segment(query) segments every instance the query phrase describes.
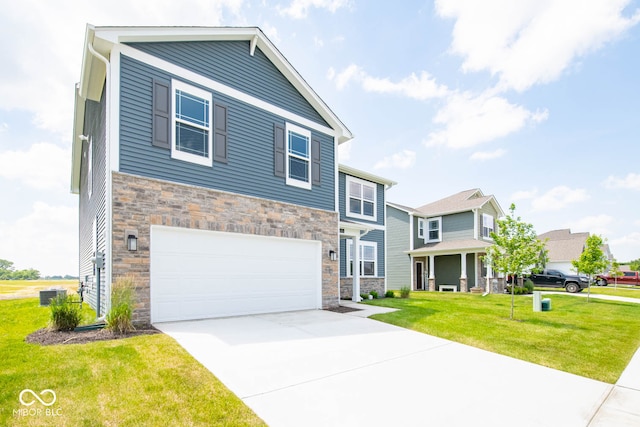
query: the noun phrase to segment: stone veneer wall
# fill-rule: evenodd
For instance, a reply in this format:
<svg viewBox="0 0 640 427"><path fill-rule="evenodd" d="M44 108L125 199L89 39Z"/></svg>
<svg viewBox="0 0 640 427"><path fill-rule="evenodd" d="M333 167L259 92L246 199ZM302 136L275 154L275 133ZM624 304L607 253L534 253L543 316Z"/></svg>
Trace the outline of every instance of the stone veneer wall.
<svg viewBox="0 0 640 427"><path fill-rule="evenodd" d="M360 294L368 294L372 291L376 291L379 297L383 297L385 292L384 282L384 278L374 278L360 277ZM341 299L352 299L353 295L353 279L350 277L340 278L340 295Z"/></svg>
<svg viewBox="0 0 640 427"><path fill-rule="evenodd" d="M134 321L138 324L150 323L150 225L160 225L196 229L322 241L322 307L327 308L338 306L339 263L330 260L328 254L330 250L339 251L338 216L336 212L327 211L263 199L114 172L112 176L112 279L114 283L119 277L132 276L137 285ZM127 250L125 233L128 229L138 232L138 250L134 252Z"/></svg>

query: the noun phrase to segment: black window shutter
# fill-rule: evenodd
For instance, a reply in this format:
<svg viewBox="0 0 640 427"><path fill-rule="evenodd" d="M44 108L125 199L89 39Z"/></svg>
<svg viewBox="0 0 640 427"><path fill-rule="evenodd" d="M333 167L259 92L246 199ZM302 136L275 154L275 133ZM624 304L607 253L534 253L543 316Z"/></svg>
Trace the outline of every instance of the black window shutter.
<svg viewBox="0 0 640 427"><path fill-rule="evenodd" d="M213 117L214 127L214 141L213 139L214 151L213 160L217 162L228 163L228 109L225 105L214 103Z"/></svg>
<svg viewBox="0 0 640 427"><path fill-rule="evenodd" d="M311 151L312 163L311 167L312 181L312 185L320 185L321 183L320 155L321 147L319 139L312 139L311 144Z"/></svg>
<svg viewBox="0 0 640 427"><path fill-rule="evenodd" d="M153 79L153 95L152 99L153 107L152 140L152 145L160 148L171 149L171 90L170 83L168 81Z"/></svg>
<svg viewBox="0 0 640 427"><path fill-rule="evenodd" d="M285 178L286 176L286 143L285 130L284 126L278 124L274 124L274 176Z"/></svg>

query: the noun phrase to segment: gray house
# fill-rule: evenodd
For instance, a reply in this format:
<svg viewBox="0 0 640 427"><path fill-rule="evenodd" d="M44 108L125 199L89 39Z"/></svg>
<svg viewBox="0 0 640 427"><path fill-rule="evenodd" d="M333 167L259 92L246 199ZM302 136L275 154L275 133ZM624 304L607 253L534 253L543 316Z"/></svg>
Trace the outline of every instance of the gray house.
<svg viewBox="0 0 640 427"><path fill-rule="evenodd" d="M484 287L487 270L481 258L486 252L486 248L494 244L489 234L495 230L496 219L504 215L503 211L493 195L485 196L479 188L461 192L415 209L392 203L387 203L387 285L389 289L398 289L409 286L412 290L449 291L467 292L472 287Z"/></svg>
<svg viewBox="0 0 640 427"><path fill-rule="evenodd" d="M120 277L131 276L137 285L134 321L142 323L331 307L339 304L340 246L353 230L373 228L366 238L376 240L378 255L385 250L376 233L384 223L384 199L376 185L375 218L370 221L367 195L361 197L362 218L347 226L350 217L339 212L338 182L349 177L338 170L337 146L353 137L346 127L258 28L150 27L95 27L87 26L81 76L76 88L71 190L79 196L79 274L89 302L101 316L109 310L112 286ZM378 257L373 265L379 278L385 264ZM370 266L364 261L365 276Z"/></svg>
<svg viewBox="0 0 640 427"><path fill-rule="evenodd" d="M368 294L374 290L381 296L386 292L386 191L397 183L390 180L340 164L339 169L340 252L340 294L342 299L351 299L358 301L361 294ZM359 266L359 274L354 274L354 266Z"/></svg>

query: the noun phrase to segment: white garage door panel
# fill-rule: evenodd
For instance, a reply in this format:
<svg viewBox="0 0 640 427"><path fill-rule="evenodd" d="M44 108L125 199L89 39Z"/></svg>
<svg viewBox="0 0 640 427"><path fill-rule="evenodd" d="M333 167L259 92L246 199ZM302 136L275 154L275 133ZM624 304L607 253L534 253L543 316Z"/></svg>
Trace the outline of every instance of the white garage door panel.
<svg viewBox="0 0 640 427"><path fill-rule="evenodd" d="M216 317L317 308L321 308L321 243L317 241L277 238L230 233L206 231L154 226L151 233L151 317L153 322Z"/></svg>

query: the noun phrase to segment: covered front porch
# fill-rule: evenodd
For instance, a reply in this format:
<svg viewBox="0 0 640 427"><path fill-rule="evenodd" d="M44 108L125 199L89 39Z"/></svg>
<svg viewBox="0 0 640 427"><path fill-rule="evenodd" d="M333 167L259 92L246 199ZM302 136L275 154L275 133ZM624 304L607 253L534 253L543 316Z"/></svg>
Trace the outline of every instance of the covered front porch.
<svg viewBox="0 0 640 427"><path fill-rule="evenodd" d="M340 239L345 241L340 245L341 251L340 298L342 299L349 298L353 301L358 302L362 300L360 294L368 294L372 291L376 291L379 295L383 295L385 290L384 283L384 277L379 277L376 272L377 266L377 261L372 262L369 257L371 255L361 250L353 250L353 248L360 248L361 239L370 232L376 229L376 226L344 220L340 222ZM354 266L360 266L355 269Z"/></svg>
<svg viewBox="0 0 640 427"><path fill-rule="evenodd" d="M491 280L493 274L489 265L488 269L482 259L491 243L475 240L462 241L440 242L406 252L411 259L411 276L412 290L467 292L473 288L481 288L486 289L487 280Z"/></svg>

